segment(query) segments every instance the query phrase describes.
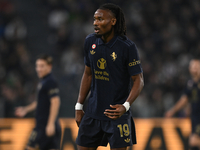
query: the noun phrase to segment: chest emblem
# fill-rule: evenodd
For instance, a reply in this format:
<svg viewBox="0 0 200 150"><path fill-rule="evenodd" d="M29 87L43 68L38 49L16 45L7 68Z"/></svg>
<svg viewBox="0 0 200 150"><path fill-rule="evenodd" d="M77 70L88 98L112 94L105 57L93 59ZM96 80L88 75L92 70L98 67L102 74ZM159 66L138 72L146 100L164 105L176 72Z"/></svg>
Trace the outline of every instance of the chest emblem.
<svg viewBox="0 0 200 150"><path fill-rule="evenodd" d="M92 49L95 49L96 48L96 44L93 44L92 47Z"/></svg>
<svg viewBox="0 0 200 150"><path fill-rule="evenodd" d="M91 55L94 55L96 52L94 50L90 50Z"/></svg>
<svg viewBox="0 0 200 150"><path fill-rule="evenodd" d="M113 61L115 61L117 57L117 55L114 51L110 56L111 56Z"/></svg>
<svg viewBox="0 0 200 150"><path fill-rule="evenodd" d="M106 60L104 58L100 58L97 62L97 67L101 69L105 69L107 65Z"/></svg>

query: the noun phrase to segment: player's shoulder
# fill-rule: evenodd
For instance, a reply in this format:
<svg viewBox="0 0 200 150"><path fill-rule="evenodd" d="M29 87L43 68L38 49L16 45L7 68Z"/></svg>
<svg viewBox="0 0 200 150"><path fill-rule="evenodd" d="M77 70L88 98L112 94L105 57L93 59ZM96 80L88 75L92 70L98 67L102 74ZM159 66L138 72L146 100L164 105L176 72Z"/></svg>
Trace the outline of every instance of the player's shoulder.
<svg viewBox="0 0 200 150"><path fill-rule="evenodd" d="M45 85L47 86L45 87L57 86L58 85L57 80L53 77L55 76L51 75L46 79Z"/></svg>
<svg viewBox="0 0 200 150"><path fill-rule="evenodd" d="M89 41L87 40L95 40L97 38L95 34L96 33L92 33L88 35L87 35L85 39L85 40Z"/></svg>
<svg viewBox="0 0 200 150"><path fill-rule="evenodd" d="M89 34L86 38L85 40L84 47L87 49L85 50L89 50L89 46L90 47L94 44L96 44L97 46L98 40L98 39L95 33L91 33L93 34Z"/></svg>
<svg viewBox="0 0 200 150"><path fill-rule="evenodd" d="M117 38L119 42L119 44L120 44L126 47L136 46L135 43L126 36L118 36L118 38Z"/></svg>

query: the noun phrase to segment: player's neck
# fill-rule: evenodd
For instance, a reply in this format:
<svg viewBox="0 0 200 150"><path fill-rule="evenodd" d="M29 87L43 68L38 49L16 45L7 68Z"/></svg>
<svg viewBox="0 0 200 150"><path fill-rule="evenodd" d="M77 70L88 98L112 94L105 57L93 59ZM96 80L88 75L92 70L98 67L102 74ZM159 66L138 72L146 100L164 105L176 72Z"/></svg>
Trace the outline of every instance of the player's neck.
<svg viewBox="0 0 200 150"><path fill-rule="evenodd" d="M46 73L41 79L43 79L47 77L52 73L50 72Z"/></svg>
<svg viewBox="0 0 200 150"><path fill-rule="evenodd" d="M111 39L112 41L113 36L114 38L115 32L114 34L114 29L112 30L108 33L104 35L102 35L102 40L105 42L103 43L108 43Z"/></svg>

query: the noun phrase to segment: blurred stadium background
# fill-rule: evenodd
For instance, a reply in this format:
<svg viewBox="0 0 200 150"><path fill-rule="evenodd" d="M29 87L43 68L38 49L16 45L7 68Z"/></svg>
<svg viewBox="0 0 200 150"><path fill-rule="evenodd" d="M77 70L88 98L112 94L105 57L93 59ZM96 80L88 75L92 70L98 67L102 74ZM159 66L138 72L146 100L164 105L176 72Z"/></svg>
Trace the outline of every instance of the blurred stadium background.
<svg viewBox="0 0 200 150"><path fill-rule="evenodd" d="M83 45L85 36L93 32L93 15L96 9L102 4L106 2L112 2L121 6L125 14L128 37L135 42L138 47L144 72L145 86L141 94L132 107L133 116L138 119L139 118L149 125L144 128L150 128L154 131L150 122L149 118L155 118L159 117L161 123L166 120L162 118L166 110L173 106L180 96L184 88L187 81L190 77L188 71L188 63L193 56L199 55L200 51L200 42L199 38L200 22L200 1L198 0L131 0L34 0L0 0L0 98L0 117L3 118L15 118L14 113L15 107L20 106L27 105L35 99L35 89L38 80L35 71L34 65L36 56L41 53L50 53L54 58L54 68L53 73L58 80L61 91L61 97L62 103L60 111L60 117L65 118L74 118L74 106L76 102L81 78L84 66L83 59ZM9 147L3 149L1 145L5 145L3 138L6 120L2 118L0 121L0 150L11 150ZM145 150L168 150L166 140L162 140L162 135L158 134L162 142L160 146L148 148ZM177 114L176 117L184 118L189 116L189 112L187 108ZM180 131L182 135L183 149L187 149L187 140L188 134L184 134ZM190 132L190 122L186 119L188 130ZM30 113L25 117L29 118L34 116L34 113ZM13 122L19 120L13 119ZM8 124L13 124L8 121Z"/></svg>

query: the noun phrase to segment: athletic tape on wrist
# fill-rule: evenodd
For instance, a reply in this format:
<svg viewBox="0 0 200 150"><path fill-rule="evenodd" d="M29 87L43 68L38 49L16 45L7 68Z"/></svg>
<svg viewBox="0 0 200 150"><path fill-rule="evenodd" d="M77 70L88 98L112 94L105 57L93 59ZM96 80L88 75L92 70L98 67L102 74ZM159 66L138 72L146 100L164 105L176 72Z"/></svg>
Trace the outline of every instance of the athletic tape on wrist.
<svg viewBox="0 0 200 150"><path fill-rule="evenodd" d="M83 104L80 103L76 103L75 108L75 110L83 110Z"/></svg>
<svg viewBox="0 0 200 150"><path fill-rule="evenodd" d="M130 103L129 102L125 102L123 105L126 109L126 113L128 111L130 107Z"/></svg>

